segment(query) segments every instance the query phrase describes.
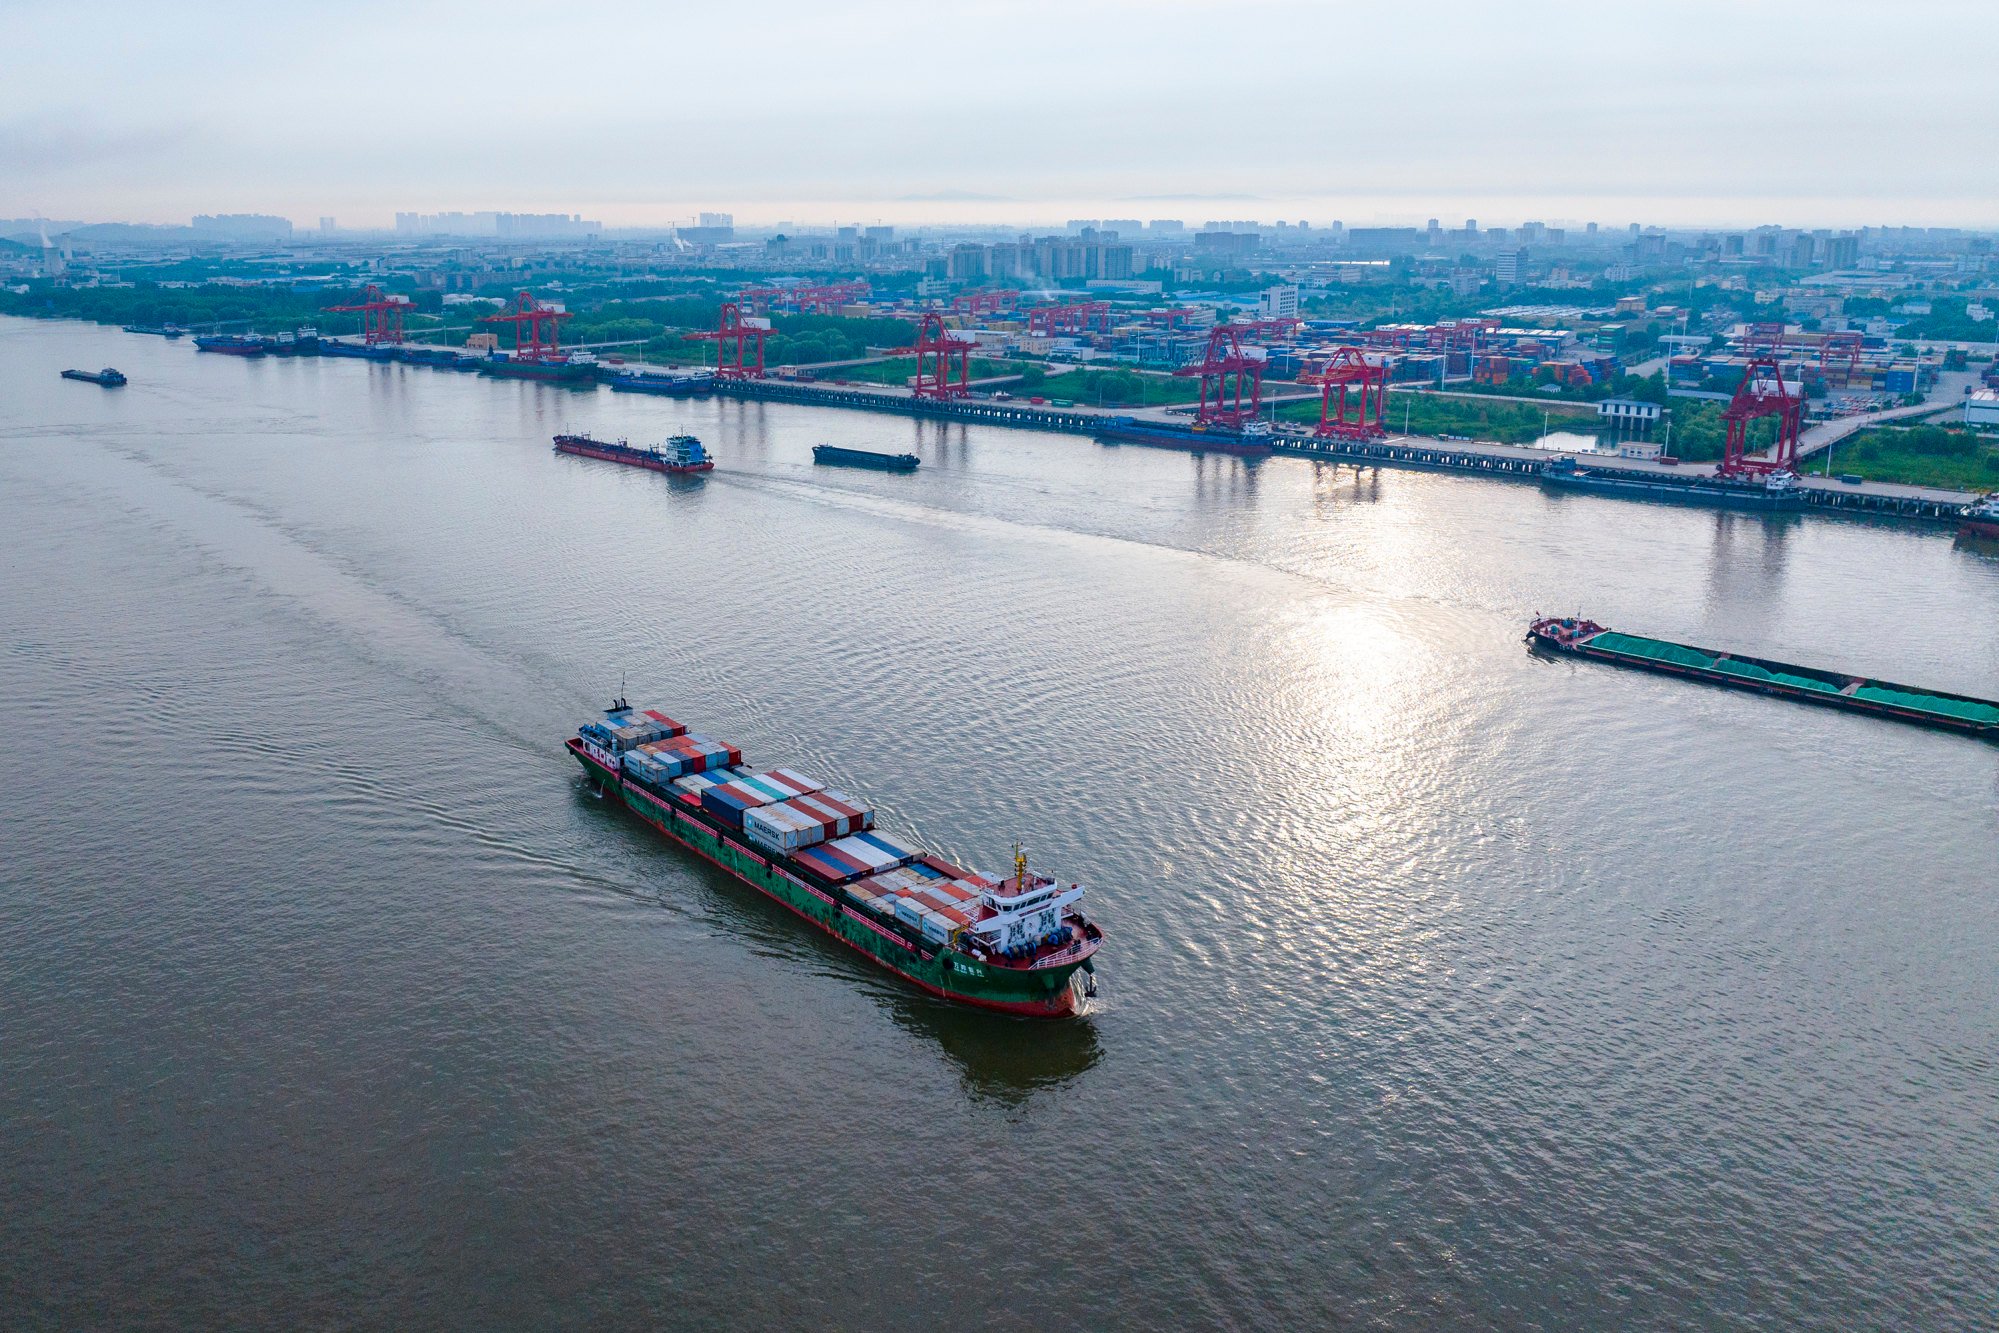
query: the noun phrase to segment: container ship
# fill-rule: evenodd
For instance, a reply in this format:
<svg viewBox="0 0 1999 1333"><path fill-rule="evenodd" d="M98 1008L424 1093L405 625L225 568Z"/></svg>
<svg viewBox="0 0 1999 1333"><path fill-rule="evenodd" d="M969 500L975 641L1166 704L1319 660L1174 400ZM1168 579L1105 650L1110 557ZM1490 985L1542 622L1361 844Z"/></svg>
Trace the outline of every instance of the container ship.
<svg viewBox="0 0 1999 1333"><path fill-rule="evenodd" d="M1571 457L1561 457L1544 464L1539 475L1543 484L1551 488L1586 491L1628 498L1701 506L1776 512L1801 509L1805 502L1796 474L1779 470L1757 479L1732 479L1705 475L1669 476L1626 469L1605 469L1586 467Z"/></svg>
<svg viewBox="0 0 1999 1333"><path fill-rule="evenodd" d="M88 371L76 369L66 369L60 372L62 378L92 383L105 387L117 387L127 384L127 377L121 372L113 368L106 367L98 371Z"/></svg>
<svg viewBox="0 0 1999 1333"><path fill-rule="evenodd" d="M607 380L613 391L642 393L675 397L690 397L711 392L715 380L712 373L686 375L664 375L632 370L623 370L610 375Z"/></svg>
<svg viewBox="0 0 1999 1333"><path fill-rule="evenodd" d="M1999 702L1945 693L1884 681L1619 633L1588 619L1572 618L1538 618L1530 624L1526 639L1533 648L1692 678L1709 683L1865 713L1900 721L1999 739Z"/></svg>
<svg viewBox="0 0 1999 1333"><path fill-rule="evenodd" d="M895 472L913 472L920 466L920 459L914 454L890 454L821 444L813 447L814 464L853 467Z"/></svg>
<svg viewBox="0 0 1999 1333"><path fill-rule="evenodd" d="M1079 910L1084 888L1032 872L1017 848L1012 875L995 880L955 865L876 828L868 804L789 768L754 771L737 747L695 733L658 710L634 708L621 698L565 744L592 781L658 832L757 889L866 957L933 996L1025 1017L1071 1017L1094 990L1094 959L1102 932Z"/></svg>
<svg viewBox="0 0 1999 1333"><path fill-rule="evenodd" d="M261 357L267 353L266 340L255 334L216 334L196 336L194 343L198 351L217 353L242 357Z"/></svg>
<svg viewBox="0 0 1999 1333"><path fill-rule="evenodd" d="M1999 491L1985 496L1965 509L1958 531L1960 537L1984 540L1999 541Z"/></svg>
<svg viewBox="0 0 1999 1333"><path fill-rule="evenodd" d="M673 474L706 472L714 468L713 460L699 440L692 435L675 435L668 440L664 449L656 447L637 448L622 440L614 442L599 441L587 435L559 434L554 437L554 450L559 453L593 458Z"/></svg>
<svg viewBox="0 0 1999 1333"><path fill-rule="evenodd" d="M1268 423L1253 420L1235 428L1195 422L1184 425L1141 421L1127 417L1114 417L1097 431L1095 438L1102 443L1134 443L1202 452L1220 452L1248 458L1266 457L1271 453L1272 432Z"/></svg>
<svg viewBox="0 0 1999 1333"><path fill-rule="evenodd" d="M595 381L599 363L593 353L585 352L545 354L538 356L527 356L494 351L481 361L480 368L483 373L497 377L569 383Z"/></svg>

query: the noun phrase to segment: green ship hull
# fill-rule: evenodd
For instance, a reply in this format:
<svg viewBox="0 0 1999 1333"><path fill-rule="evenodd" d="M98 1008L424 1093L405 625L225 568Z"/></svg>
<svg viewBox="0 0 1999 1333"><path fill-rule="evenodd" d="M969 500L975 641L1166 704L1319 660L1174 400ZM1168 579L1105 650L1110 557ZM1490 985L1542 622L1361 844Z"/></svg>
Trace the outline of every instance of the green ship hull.
<svg viewBox="0 0 1999 1333"><path fill-rule="evenodd" d="M836 886L821 890L784 870L752 848L722 835L699 819L623 775L607 770L572 740L568 748L601 790L617 793L629 811L657 831L772 898L842 942L924 990L950 1000L1025 1016L1059 1018L1076 1014L1079 1002L1072 974L1087 964L1088 953L1030 968L994 966L966 954L907 937L849 902L842 902Z"/></svg>

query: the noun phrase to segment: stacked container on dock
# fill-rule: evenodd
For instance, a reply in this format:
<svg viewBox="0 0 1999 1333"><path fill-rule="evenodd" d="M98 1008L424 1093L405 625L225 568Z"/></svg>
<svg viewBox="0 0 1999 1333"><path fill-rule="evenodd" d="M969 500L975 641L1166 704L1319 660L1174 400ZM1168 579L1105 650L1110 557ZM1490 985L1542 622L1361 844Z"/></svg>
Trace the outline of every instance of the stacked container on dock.
<svg viewBox="0 0 1999 1333"><path fill-rule="evenodd" d="M840 791L826 790L744 810L741 824L750 840L767 850L782 854L793 853L845 835L863 832L873 827L873 810Z"/></svg>
<svg viewBox="0 0 1999 1333"><path fill-rule="evenodd" d="M703 807L734 827L742 828L746 811L825 790L823 785L792 770L779 769L764 773L745 776L701 791L700 798Z"/></svg>
<svg viewBox="0 0 1999 1333"><path fill-rule="evenodd" d="M742 763L742 754L738 748L697 734L686 733L646 744L624 754L622 761L625 771L640 780L657 785L663 785L688 774L720 769Z"/></svg>

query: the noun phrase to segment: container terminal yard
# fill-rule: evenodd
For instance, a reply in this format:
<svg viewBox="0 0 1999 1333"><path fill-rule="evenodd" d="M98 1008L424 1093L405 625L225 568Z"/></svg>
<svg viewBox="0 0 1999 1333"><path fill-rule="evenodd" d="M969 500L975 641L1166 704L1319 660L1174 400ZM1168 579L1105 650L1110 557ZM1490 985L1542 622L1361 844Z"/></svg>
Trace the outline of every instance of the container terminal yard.
<svg viewBox="0 0 1999 1333"><path fill-rule="evenodd" d="M1271 349L1250 339L1287 343L1303 334L1303 320L1219 322L1203 336L1199 358L1172 372L1190 385L1196 404L1112 410L1016 398L970 379L969 366L978 341L933 310L920 315L915 343L894 351L916 358L908 385L824 383L769 370L762 351L772 327L768 317L747 313L770 293L751 291L723 305L718 327L686 336L716 346L716 366L694 372L653 369L562 346L560 329L572 312L526 291L481 323L511 327L511 346L487 339L476 352L414 342L404 330L409 301L370 286L360 302L328 307L328 313L357 313L363 318L360 338L322 336L313 328L275 337L216 333L194 339L196 349L237 355L345 356L573 385L680 396L712 394L1152 442L1171 440L1178 447L1236 452L1230 445L1273 404L1264 389ZM1574 487L1638 500L1961 524L1980 498L1969 491L1800 475L1812 450L1802 424L1804 397L1797 364L1778 355L1782 340L1765 328L1750 332L1758 353L1745 362L1723 418L1730 424L1727 451L1715 466L1680 463L1653 447L1589 456L1586 467L1538 447L1391 433L1383 404L1396 361L1381 348L1413 342L1419 330L1395 327L1310 353L1289 401L1318 401L1318 424L1276 423L1256 435L1252 451L1364 467L1420 468ZM1027 311L1031 327L1049 328L1107 317L1102 303L1041 306ZM1447 350L1455 340L1504 339L1506 330L1475 323L1420 333ZM1857 377L1857 349L1842 342L1838 373ZM1761 420L1773 426L1767 446L1753 448L1750 429ZM1476 353L1466 350L1459 364L1479 364ZM1934 408L1876 412L1876 418Z"/></svg>

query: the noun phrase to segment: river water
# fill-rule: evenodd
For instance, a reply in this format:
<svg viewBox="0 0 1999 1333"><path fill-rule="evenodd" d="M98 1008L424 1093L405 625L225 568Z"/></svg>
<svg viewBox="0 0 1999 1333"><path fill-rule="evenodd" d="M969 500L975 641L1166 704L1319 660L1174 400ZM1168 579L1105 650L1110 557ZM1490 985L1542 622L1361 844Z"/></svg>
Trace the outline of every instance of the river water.
<svg viewBox="0 0 1999 1333"><path fill-rule="evenodd" d="M1999 1313L1999 750L1976 741L1529 653L1519 639L1532 613L1580 610L1624 629L1999 696L1999 560L1931 532L1818 519L1776 521L1542 492L1532 484L1231 459L795 406L657 400L338 360L245 362L103 328L0 320L0 793L0 1307L9 1326L621 1327L635 1324L840 1327L1989 1327ZM1056 1026L955 1011L913 992L592 797L560 743L622 684L633 698L877 801L883 824L991 872L1023 838L1035 863L1085 885L1108 938L1092 1013ZM550 453L558 428L652 440L690 429L720 460L691 482ZM912 477L813 468L816 441L920 453ZM133 377L122 391L58 380L60 368L112 364Z"/></svg>

